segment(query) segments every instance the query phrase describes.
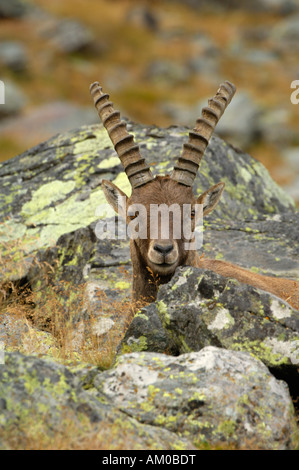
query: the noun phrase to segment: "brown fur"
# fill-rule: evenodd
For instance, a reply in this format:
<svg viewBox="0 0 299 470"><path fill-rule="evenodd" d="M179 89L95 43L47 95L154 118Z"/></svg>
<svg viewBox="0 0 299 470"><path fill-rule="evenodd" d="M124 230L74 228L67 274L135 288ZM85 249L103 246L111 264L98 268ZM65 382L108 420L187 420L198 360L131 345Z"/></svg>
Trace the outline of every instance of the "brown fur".
<svg viewBox="0 0 299 470"><path fill-rule="evenodd" d="M224 261L201 258L196 251L185 251L183 238L175 240L171 237L165 241L158 238L154 240L150 238L149 225L149 215L148 218L148 234L147 239L135 239L130 241L131 257L133 269L133 298L138 306L155 300L159 285L169 282L178 266L193 266L211 270L227 278L233 278L242 283L248 284L273 294L288 302L292 306L299 310L299 282L287 279L265 276L254 273L243 268ZM192 194L192 189L175 181L168 176L158 176L152 181L140 187L133 189L130 199L111 182L103 180L103 189L108 201L118 212L117 197L122 196L126 197L127 208L135 202L146 206L148 215L150 204L179 204L182 208L182 204L203 204L204 208L203 212L204 216L211 212L217 204L221 196L224 186L224 182L214 186L197 198ZM165 256L154 248L158 245L163 248L167 243L173 245L173 249ZM174 223L181 223L182 221L170 220L170 235ZM131 218L127 216L127 222L130 222ZM161 263L162 256L165 262Z"/></svg>

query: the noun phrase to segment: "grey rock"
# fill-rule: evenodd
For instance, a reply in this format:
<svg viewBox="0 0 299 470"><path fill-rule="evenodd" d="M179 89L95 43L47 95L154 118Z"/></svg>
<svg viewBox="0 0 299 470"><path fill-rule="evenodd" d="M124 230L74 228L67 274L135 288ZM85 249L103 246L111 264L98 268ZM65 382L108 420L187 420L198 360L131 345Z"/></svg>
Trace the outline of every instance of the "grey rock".
<svg viewBox="0 0 299 470"><path fill-rule="evenodd" d="M223 138L227 139L240 148L247 148L260 135L259 124L259 120L262 111L260 106L256 103L248 93L241 91L239 91L230 104L225 114L217 127L217 131ZM198 108L201 109L201 104Z"/></svg>
<svg viewBox="0 0 299 470"><path fill-rule="evenodd" d="M144 6L137 6L130 8L126 16L126 21L134 25L135 26L145 28L157 32L159 29L159 18L155 11L149 6L142 5Z"/></svg>
<svg viewBox="0 0 299 470"><path fill-rule="evenodd" d="M5 100L4 104L0 104L0 118L9 117L7 116L15 115L21 112L27 103L28 102L27 98L22 90L15 83L8 79L3 80L4 86L4 96Z"/></svg>
<svg viewBox="0 0 299 470"><path fill-rule="evenodd" d="M262 140L271 144L274 144L282 153L284 148L290 144L296 137L296 132L292 130L289 124L291 116L289 110L281 106L280 108L264 109L260 117L258 125Z"/></svg>
<svg viewBox="0 0 299 470"><path fill-rule="evenodd" d="M288 167L290 167L292 171L294 171L299 174L299 147L288 147L283 150L282 155L282 156L286 163Z"/></svg>
<svg viewBox="0 0 299 470"><path fill-rule="evenodd" d="M299 26L299 15L297 14L285 19L279 23L272 29L270 37L274 42L277 50L283 52L291 52L295 53L298 52Z"/></svg>
<svg viewBox="0 0 299 470"><path fill-rule="evenodd" d="M169 429L171 431L186 436L198 446L208 442L211 447L223 444L239 448L266 449L284 449L293 448L294 431L296 427L292 405L288 390L284 382L276 380L262 363L247 353L230 351L210 346L199 351L174 357L155 353L137 353L127 354L120 358L114 368L94 378L94 386L121 410L141 422Z"/></svg>
<svg viewBox="0 0 299 470"><path fill-rule="evenodd" d="M90 382L99 370L95 368L87 367L72 371L68 368L50 361L30 356L25 356L19 353L5 353L5 363L0 366L0 433L3 447L7 449L14 448L32 448L43 445L48 447L60 432L67 442L66 447L79 448L83 439L93 435L92 445L97 446L101 449L105 448L148 449L193 449L189 441L167 430L140 423L117 409L113 402L105 398L103 394L89 392L85 389L91 386ZM71 442L67 440L71 432Z"/></svg>
<svg viewBox="0 0 299 470"><path fill-rule="evenodd" d="M19 42L15 41L2 41L0 44L0 63L12 70L16 72L21 72L25 70L27 66L28 62L27 52L23 44Z"/></svg>
<svg viewBox="0 0 299 470"><path fill-rule="evenodd" d="M161 61L160 60L156 60L149 65L145 73L147 79L154 82L161 82L177 84L187 82L190 76L191 70L187 65L173 61L169 60L165 60Z"/></svg>
<svg viewBox="0 0 299 470"><path fill-rule="evenodd" d="M23 16L24 14L27 10L27 6L25 2L24 1L16 0L0 0L0 18L11 18Z"/></svg>
<svg viewBox="0 0 299 470"><path fill-rule="evenodd" d="M223 117L217 126L217 134L234 145L240 148L247 148L261 135L260 120L263 109L245 92L239 91L234 98L228 107ZM193 128L197 118L201 115L202 108L207 104L208 98L199 101L189 107L179 104L167 103L163 103L161 107L166 114L171 117L172 121L176 124L182 122L187 126ZM200 68L202 64L202 70L213 76L213 72L211 68L206 68L205 61L207 60L210 64L212 68L214 63L217 68L217 64L213 58L209 59L199 58L196 62ZM219 77L216 82L219 83Z"/></svg>
<svg viewBox="0 0 299 470"><path fill-rule="evenodd" d="M52 44L65 53L73 53L88 48L93 42L94 38L92 32L85 26L78 21L69 19L59 20L49 17L42 27L40 33L45 37L51 40Z"/></svg>
<svg viewBox="0 0 299 470"><path fill-rule="evenodd" d="M299 349L299 312L291 308L289 304L268 293L208 271L187 267L178 269L170 283L160 287L156 302L142 309L134 318L126 332L121 349L124 353L144 350L177 355L191 351L200 351L204 346L212 345L227 349L248 351L263 361L279 377L285 378L291 386L294 396L299 395L298 379Z"/></svg>

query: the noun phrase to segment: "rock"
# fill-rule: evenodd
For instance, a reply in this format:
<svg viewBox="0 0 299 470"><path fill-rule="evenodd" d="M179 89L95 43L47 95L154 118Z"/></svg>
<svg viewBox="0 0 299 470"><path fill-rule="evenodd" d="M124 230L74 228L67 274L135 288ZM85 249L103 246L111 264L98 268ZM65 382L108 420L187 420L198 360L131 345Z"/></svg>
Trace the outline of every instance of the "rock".
<svg viewBox="0 0 299 470"><path fill-rule="evenodd" d="M291 118L289 110L282 106L279 108L275 108L264 110L261 115L259 121L259 130L263 141L274 145L283 152L283 149L296 139L296 132L291 129L289 125Z"/></svg>
<svg viewBox="0 0 299 470"><path fill-rule="evenodd" d="M299 396L298 376L299 354L299 312L291 308L287 303L268 293L208 271L186 267L179 269L169 283L160 287L156 302L142 309L132 321L124 337L122 349L125 353L138 350L166 352L176 355L192 351L199 351L204 347L210 345L232 350L248 351L266 364L277 377L283 377L293 388L294 396Z"/></svg>
<svg viewBox="0 0 299 470"><path fill-rule="evenodd" d="M89 380L99 372L96 368L86 367L77 373L57 363L18 353L5 353L5 364L0 366L0 433L3 447L7 449L14 448L20 449L51 448L74 449L78 448L117 449L158 449L163 450L180 449L185 450L194 448L188 440L165 429L140 423L119 410L113 403L102 394L85 390L92 387Z"/></svg>
<svg viewBox="0 0 299 470"><path fill-rule="evenodd" d="M94 41L93 35L89 29L78 21L69 19L58 20L49 16L47 22L46 20L40 29L40 34L44 37L49 39L52 43L55 46L64 53L72 53L80 51L89 47Z"/></svg>
<svg viewBox="0 0 299 470"><path fill-rule="evenodd" d="M206 80L211 83L219 84L221 81L220 67L219 58L214 56L201 56L192 57L188 63L188 64L192 72L199 77Z"/></svg>
<svg viewBox="0 0 299 470"><path fill-rule="evenodd" d="M261 135L260 122L260 118L262 115L262 108L245 92L239 91L234 98L227 109L223 117L217 126L217 134L239 148L247 148ZM170 116L174 123L182 122L189 127L193 128L197 118L201 115L201 109L208 103L206 98L195 103L193 106L187 107L183 105L170 103L167 102L162 104L163 111ZM200 67L201 62L203 68L210 74L208 66L206 69L205 60L211 64L215 63L214 58L206 59L199 58L197 62ZM211 69L211 76L215 73Z"/></svg>
<svg viewBox="0 0 299 470"><path fill-rule="evenodd" d="M0 314L0 342L4 342L6 350L15 351L19 351L25 354L29 354L53 356L59 357L59 352L53 335L44 331L41 331L36 328L22 315L14 313L8 312L4 314Z"/></svg>
<svg viewBox="0 0 299 470"><path fill-rule="evenodd" d="M148 6L144 5L142 6L137 6L130 8L126 15L126 22L128 22L135 26L145 28L155 32L159 31L159 19L154 10Z"/></svg>
<svg viewBox="0 0 299 470"><path fill-rule="evenodd" d="M289 168L290 166L291 171L294 172L299 173L299 147L288 147L283 150L282 155L283 159L286 163Z"/></svg>
<svg viewBox="0 0 299 470"><path fill-rule="evenodd" d="M0 0L0 18L11 18L23 16L24 14L27 10L27 6L25 2L24 1L16 0Z"/></svg>
<svg viewBox="0 0 299 470"><path fill-rule="evenodd" d="M0 105L0 118L8 117L20 113L23 109L27 103L27 99L25 95L21 89L13 82L5 78L4 83L4 93L5 103Z"/></svg>
<svg viewBox="0 0 299 470"><path fill-rule="evenodd" d="M247 148L258 138L260 133L259 126L259 119L262 111L259 105L245 92L240 91L235 96L222 119L217 126L218 133L224 138L230 140L233 144L242 148ZM202 107L202 104L199 104L198 113Z"/></svg>
<svg viewBox="0 0 299 470"><path fill-rule="evenodd" d="M183 83L187 82L190 77L191 69L187 65L179 63L174 61L168 60L157 60L151 63L150 63L145 73L146 79L155 82L161 82L169 84L170 83L174 84Z"/></svg>
<svg viewBox="0 0 299 470"><path fill-rule="evenodd" d="M279 23L273 28L271 32L270 37L273 41L277 50L281 52L290 52L288 51L298 52L299 26L299 15L297 14L289 17Z"/></svg>
<svg viewBox="0 0 299 470"><path fill-rule="evenodd" d="M23 44L17 41L2 41L0 44L0 63L6 67L7 67L15 72L23 72L27 68L28 60L27 53L25 48Z"/></svg>
<svg viewBox="0 0 299 470"><path fill-rule="evenodd" d="M203 445L216 446L222 445L235 448L268 449L285 449L294 448L293 441L296 423L288 390L284 382L276 380L262 363L247 353L229 351L211 346L204 348L200 351L173 357L167 355L152 353L134 353L121 356L114 368L95 377L93 384L107 399L112 400L119 409L140 422L164 428L187 437L199 448Z"/></svg>

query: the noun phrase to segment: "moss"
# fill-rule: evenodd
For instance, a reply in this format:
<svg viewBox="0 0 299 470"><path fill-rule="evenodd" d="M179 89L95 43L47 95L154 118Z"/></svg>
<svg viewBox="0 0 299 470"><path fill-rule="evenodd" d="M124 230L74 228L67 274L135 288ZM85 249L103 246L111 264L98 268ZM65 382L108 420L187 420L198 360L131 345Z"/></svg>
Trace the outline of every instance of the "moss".
<svg viewBox="0 0 299 470"><path fill-rule="evenodd" d="M236 425L235 421L229 419L221 422L218 426L213 432L214 435L220 434L223 435L225 439L237 438L236 431Z"/></svg>
<svg viewBox="0 0 299 470"><path fill-rule="evenodd" d="M198 392L194 392L190 398L189 397L188 402L195 401L193 400L200 401L204 401L206 399L206 395L204 393Z"/></svg>
<svg viewBox="0 0 299 470"><path fill-rule="evenodd" d="M147 339L145 336L141 336L137 339L136 339L128 344L122 344L121 353L122 354L126 354L136 352L147 351L148 348Z"/></svg>
<svg viewBox="0 0 299 470"><path fill-rule="evenodd" d="M35 389L39 389L41 384L40 383L39 379L37 377L35 369L32 373L33 374L29 374L29 373L24 376L24 385L26 390L30 395L34 393L37 390Z"/></svg>
<svg viewBox="0 0 299 470"><path fill-rule="evenodd" d="M157 310L157 312L163 324L169 325L170 323L170 317L168 312L167 307L163 300L156 302Z"/></svg>
<svg viewBox="0 0 299 470"><path fill-rule="evenodd" d="M120 164L120 160L118 156L113 156L103 160L97 167L101 169L109 169L119 165Z"/></svg>
<svg viewBox="0 0 299 470"><path fill-rule="evenodd" d="M100 149L113 148L111 141L107 132L105 128L99 127L95 135L98 138L91 139L86 135L84 131L81 135L82 140L80 140L80 133L74 142L73 149L73 154L75 155L86 154L90 156L97 154Z"/></svg>
<svg viewBox="0 0 299 470"><path fill-rule="evenodd" d="M246 184L247 184L251 181L252 177L252 173L251 173L244 167L243 166L240 170L240 176L244 179Z"/></svg>
<svg viewBox="0 0 299 470"><path fill-rule="evenodd" d="M128 282L124 281L120 281L114 284L115 288L116 289L125 290L130 288L131 286L132 285Z"/></svg>
<svg viewBox="0 0 299 470"><path fill-rule="evenodd" d="M250 354L263 362L268 366L277 366L288 363L288 358L282 354L273 352L273 348L269 345L268 345L261 341L257 340L250 341L244 339L242 343L238 343L237 341L230 343L230 349L240 351L246 351L250 353Z"/></svg>

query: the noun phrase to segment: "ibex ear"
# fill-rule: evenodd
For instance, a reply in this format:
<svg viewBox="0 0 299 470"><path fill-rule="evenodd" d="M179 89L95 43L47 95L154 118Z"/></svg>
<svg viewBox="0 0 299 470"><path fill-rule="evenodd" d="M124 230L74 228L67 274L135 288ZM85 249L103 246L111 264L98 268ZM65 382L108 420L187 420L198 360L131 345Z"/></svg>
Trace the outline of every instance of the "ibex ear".
<svg viewBox="0 0 299 470"><path fill-rule="evenodd" d="M119 215L125 217L126 213L126 209L127 195L114 184L111 182L107 180L102 180L102 188L105 195L107 201Z"/></svg>
<svg viewBox="0 0 299 470"><path fill-rule="evenodd" d="M203 193L197 200L197 204L203 204L203 216L204 216L210 213L217 205L219 201L225 186L225 182L221 182L213 186Z"/></svg>

